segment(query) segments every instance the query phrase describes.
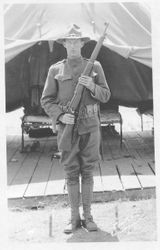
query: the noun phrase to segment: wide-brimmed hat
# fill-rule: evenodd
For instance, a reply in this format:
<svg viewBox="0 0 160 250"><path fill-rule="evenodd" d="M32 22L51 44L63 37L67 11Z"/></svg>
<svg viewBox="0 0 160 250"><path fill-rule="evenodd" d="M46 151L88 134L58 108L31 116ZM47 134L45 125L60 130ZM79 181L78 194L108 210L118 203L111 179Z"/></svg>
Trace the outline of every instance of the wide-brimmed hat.
<svg viewBox="0 0 160 250"><path fill-rule="evenodd" d="M80 27L75 24L72 24L72 26L71 24L67 30L66 34L62 37L61 37L55 41L61 44L66 40L69 39L81 39L81 40L85 42L83 43L87 43L90 39L89 37L83 35L81 31Z"/></svg>

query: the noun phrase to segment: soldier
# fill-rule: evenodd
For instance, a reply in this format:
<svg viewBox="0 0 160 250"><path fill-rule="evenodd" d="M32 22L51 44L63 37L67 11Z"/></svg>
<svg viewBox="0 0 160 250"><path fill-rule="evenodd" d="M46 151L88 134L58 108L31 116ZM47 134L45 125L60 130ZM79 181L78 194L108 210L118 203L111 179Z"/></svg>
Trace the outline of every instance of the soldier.
<svg viewBox="0 0 160 250"><path fill-rule="evenodd" d="M70 151L61 151L61 162L64 167L65 176L66 180L69 199L71 210L71 219L64 231L66 233L71 233L82 225L84 227L89 231L97 231L97 226L91 214L91 206L93 191L93 172L96 164L100 159L99 146L100 148L100 132L99 109L99 102L107 102L110 97L110 91L104 75L104 73L100 63L96 60L95 62L90 76L84 76L82 73L88 61L88 60L82 57L81 52L81 47L91 39L89 37L83 36L81 30L77 25L74 24L69 27L65 36L57 40L57 42L63 44L67 52L67 58L55 64L50 67L41 99L41 104L47 114L52 118L54 126L57 125L58 130L57 143L58 144L64 128L66 124L73 124L78 123L74 132L74 142ZM86 93L81 104L81 109L79 113L78 119L75 119L75 114L72 114L65 112L65 107L71 99L74 93L77 84L82 84L86 89ZM79 207L80 203L80 175L81 177L81 188L83 212L83 218L80 217Z"/></svg>

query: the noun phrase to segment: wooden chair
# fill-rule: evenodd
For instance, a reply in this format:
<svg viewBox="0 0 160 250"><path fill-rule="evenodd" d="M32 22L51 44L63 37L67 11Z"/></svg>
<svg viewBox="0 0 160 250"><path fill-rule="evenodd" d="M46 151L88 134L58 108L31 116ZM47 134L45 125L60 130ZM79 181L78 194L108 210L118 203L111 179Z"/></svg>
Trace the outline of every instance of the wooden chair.
<svg viewBox="0 0 160 250"><path fill-rule="evenodd" d="M40 116L28 115L24 115L21 119L22 123L21 124L21 129L22 133L21 138L21 152L24 152L25 150L24 133L29 134L30 129L31 129L48 128L52 126L52 122L50 118L47 116Z"/></svg>

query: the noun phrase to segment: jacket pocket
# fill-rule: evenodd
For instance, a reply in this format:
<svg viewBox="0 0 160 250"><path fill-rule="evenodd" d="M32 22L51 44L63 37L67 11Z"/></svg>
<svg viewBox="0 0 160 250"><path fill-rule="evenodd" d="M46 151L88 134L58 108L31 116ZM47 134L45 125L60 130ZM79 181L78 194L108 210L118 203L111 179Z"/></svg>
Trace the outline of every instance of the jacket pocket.
<svg viewBox="0 0 160 250"><path fill-rule="evenodd" d="M54 78L57 80L62 82L67 80L71 80L72 78L72 76L71 75L67 75L66 73L66 75L58 74L57 75L56 74Z"/></svg>
<svg viewBox="0 0 160 250"><path fill-rule="evenodd" d="M57 80L58 88L59 92L58 90L58 97L60 101L68 100L69 101L73 95L74 91L72 80L72 76L70 75L64 74L66 75L61 74L57 74L56 76L55 74L55 79Z"/></svg>

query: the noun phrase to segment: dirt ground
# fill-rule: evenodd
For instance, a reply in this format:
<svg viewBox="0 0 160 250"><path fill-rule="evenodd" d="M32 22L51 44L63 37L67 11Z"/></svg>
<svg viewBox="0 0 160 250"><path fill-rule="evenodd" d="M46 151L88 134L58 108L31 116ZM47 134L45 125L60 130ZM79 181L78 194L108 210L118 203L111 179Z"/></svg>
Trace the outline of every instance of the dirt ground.
<svg viewBox="0 0 160 250"><path fill-rule="evenodd" d="M148 199L144 199L136 201L122 201L122 200L107 202L98 202L92 204L92 212L94 219L98 226L98 232L87 232L84 228L78 229L75 233L67 235L62 232L70 216L70 210L69 205L62 201L49 205L44 205L41 201L38 206L9 206L8 220L9 232L9 241L13 242L46 243L53 242L57 243L58 242L62 243L67 242L115 242L122 241L120 242L129 241L156 241L156 198L152 198Z"/></svg>

